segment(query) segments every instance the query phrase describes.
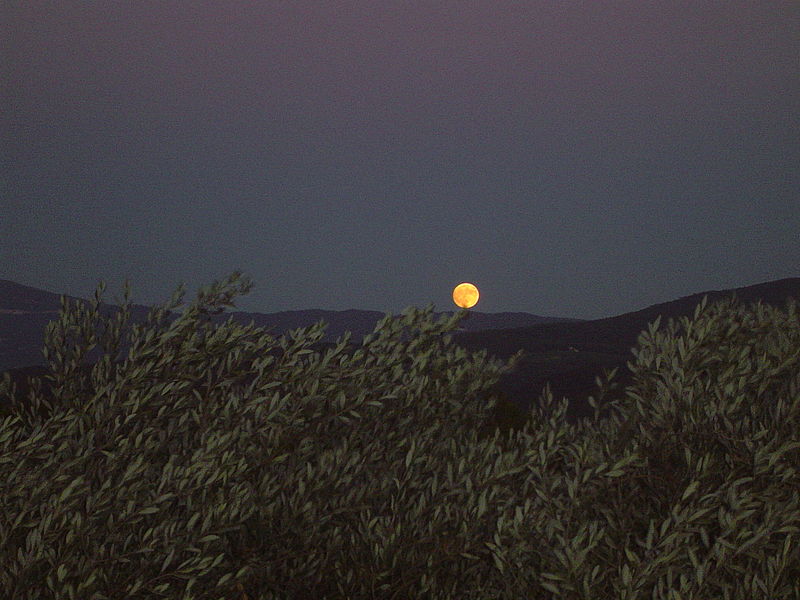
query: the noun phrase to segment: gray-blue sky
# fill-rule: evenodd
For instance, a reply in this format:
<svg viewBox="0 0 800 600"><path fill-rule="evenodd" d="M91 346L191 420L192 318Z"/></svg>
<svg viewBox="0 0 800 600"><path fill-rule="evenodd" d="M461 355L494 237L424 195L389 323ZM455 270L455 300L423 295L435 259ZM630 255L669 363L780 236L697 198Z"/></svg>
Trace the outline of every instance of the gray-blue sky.
<svg viewBox="0 0 800 600"><path fill-rule="evenodd" d="M787 2L484 2L184 2L134 3L10 2L3 55L1 277L57 292L88 297L100 279L108 283L107 299L119 294L124 277L132 279L134 302L163 303L181 280L190 292L239 268L252 277L256 287L237 306L265 312L303 308L397 310L412 304L451 308L450 291L459 281L473 281L483 292L477 309L587 318L609 316L703 290L736 287L800 274L800 3Z"/></svg>

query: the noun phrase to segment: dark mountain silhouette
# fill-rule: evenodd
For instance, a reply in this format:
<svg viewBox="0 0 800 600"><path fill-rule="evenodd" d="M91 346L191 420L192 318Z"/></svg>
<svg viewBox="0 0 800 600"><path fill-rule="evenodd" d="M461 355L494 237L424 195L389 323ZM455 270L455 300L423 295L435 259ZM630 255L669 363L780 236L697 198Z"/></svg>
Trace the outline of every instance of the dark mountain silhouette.
<svg viewBox="0 0 800 600"><path fill-rule="evenodd" d="M631 382L631 375L626 363L635 359L631 351L640 333L660 315L662 327L671 319L692 316L697 305L707 296L709 304L734 295L742 302L748 305L759 301L785 310L788 298L800 299L800 278L789 278L740 288L702 292L613 317L580 322L548 324L502 330L467 332L459 334L456 339L464 347L475 350L484 348L498 357L508 357L520 349L527 353L514 373L506 377L499 386L506 396L524 409L537 399L545 385L549 383L555 399L566 397L571 400L568 415L571 421L592 412L586 401L589 395L596 395L595 377L603 374L604 369L620 368L616 378L621 390Z"/></svg>
<svg viewBox="0 0 800 600"><path fill-rule="evenodd" d="M57 320L61 304L59 294L0 279L0 371L25 366L46 365L42 352L45 328L50 321ZM131 305L131 315L133 322L144 322L149 308L141 305ZM100 311L107 316L117 312L118 308L112 305L104 305ZM71 302L89 303L87 300L66 295L67 299Z"/></svg>
<svg viewBox="0 0 800 600"><path fill-rule="evenodd" d="M740 288L702 292L621 315L589 321L536 316L525 313L502 313L490 314L471 311L455 338L455 342L471 350L487 349L489 353L504 359L521 349L526 353L518 367L498 384L497 389L507 402L525 410L539 397L545 385L549 384L555 398L567 397L570 401L567 420L573 421L592 412L585 399L596 393L595 377L602 375L604 369L619 368L617 379L621 391L632 379L626 363L634 358L631 351L640 333L660 315L664 325L671 318L690 317L705 295L711 303L733 295L747 304L759 301L784 309L788 298L800 299L800 278L790 278ZM0 279L0 371L7 370L18 385L28 376L41 376L47 372L41 352L45 325L58 316L59 295ZM357 342L384 316L381 312L353 310L343 311L303 310L274 313L256 313L234 312L213 316L212 320L219 324L232 316L237 323L246 324L251 321L276 333L307 326L322 319L329 324L327 341L331 341L347 330L353 333L352 341ZM131 310L133 322L143 322L150 308L133 304ZM111 315L120 308L108 304L101 307L102 314ZM97 351L88 355L89 362L97 360L101 354Z"/></svg>
<svg viewBox="0 0 800 600"><path fill-rule="evenodd" d="M60 295L6 280L0 280L0 372L8 369L46 364L42 352L45 328L49 322L57 319L60 307ZM349 330L354 342L360 342L363 336L373 331L376 323L386 315L378 311L356 310L333 311L329 310L301 310L270 313L234 311L211 316L213 322L219 324L230 318L241 325L254 324L276 335L291 330L311 325L321 320L327 323L325 341L334 341ZM540 316L519 312L489 313L471 312L469 318L462 323L462 328L467 331L518 327L542 323L561 322L573 322L579 320ZM151 307L135 304L131 304L131 322L144 323ZM103 315L112 316L119 311L119 306L109 303L102 303L100 310ZM68 296L69 301L87 304L89 300ZM89 360L97 360L101 354L98 349L89 355ZM179 316L177 310L167 318L170 323ZM122 345L123 357L127 352L127 345ZM191 296L187 293L184 300L191 301Z"/></svg>

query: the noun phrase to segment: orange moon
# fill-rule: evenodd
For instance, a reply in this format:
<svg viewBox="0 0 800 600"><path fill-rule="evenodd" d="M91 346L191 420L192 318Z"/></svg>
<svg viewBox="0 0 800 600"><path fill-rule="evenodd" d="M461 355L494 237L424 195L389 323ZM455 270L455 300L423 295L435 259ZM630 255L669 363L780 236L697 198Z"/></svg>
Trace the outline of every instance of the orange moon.
<svg viewBox="0 0 800 600"><path fill-rule="evenodd" d="M461 308L471 308L479 301L479 292L476 286L471 283L465 282L455 286L452 296L454 303Z"/></svg>

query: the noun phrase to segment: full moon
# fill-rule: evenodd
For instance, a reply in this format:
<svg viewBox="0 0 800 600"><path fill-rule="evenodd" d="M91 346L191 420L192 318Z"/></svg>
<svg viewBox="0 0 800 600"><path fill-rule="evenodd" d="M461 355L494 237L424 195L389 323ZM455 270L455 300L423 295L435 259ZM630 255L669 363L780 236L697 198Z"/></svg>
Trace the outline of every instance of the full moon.
<svg viewBox="0 0 800 600"><path fill-rule="evenodd" d="M461 308L471 308L479 301L479 292L476 286L471 283L465 282L455 286L452 294L454 303Z"/></svg>

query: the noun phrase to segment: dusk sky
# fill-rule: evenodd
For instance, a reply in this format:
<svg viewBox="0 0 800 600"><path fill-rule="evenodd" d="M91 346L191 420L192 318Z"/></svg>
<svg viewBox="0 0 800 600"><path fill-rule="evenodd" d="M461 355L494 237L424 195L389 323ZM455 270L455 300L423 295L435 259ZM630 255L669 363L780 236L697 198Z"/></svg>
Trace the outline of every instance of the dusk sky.
<svg viewBox="0 0 800 600"><path fill-rule="evenodd" d="M706 290L745 286L800 274L800 1L574 2L434 1L84 2L4 2L1 65L0 278L60 293L90 298L99 280L107 282L106 301L121 297L123 280L130 277L135 304L164 303L181 281L187 283L187 300L202 286L240 269L254 279L254 290L237 302L237 309L264 312L312 308L398 311L409 305L454 309L449 292L464 280L481 288L480 312L524 311L540 315L591 319L614 315Z"/></svg>

